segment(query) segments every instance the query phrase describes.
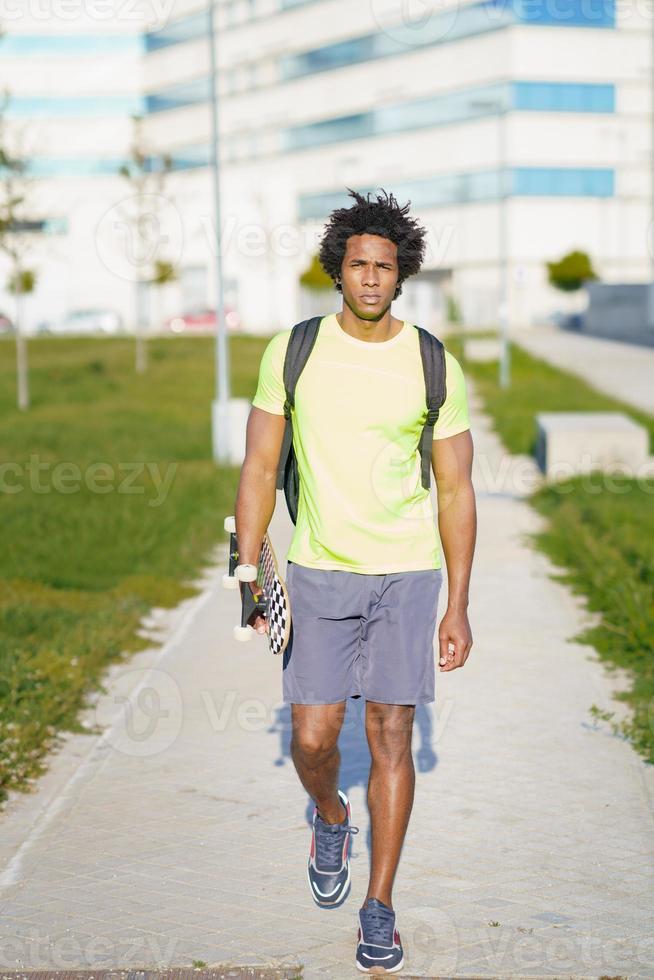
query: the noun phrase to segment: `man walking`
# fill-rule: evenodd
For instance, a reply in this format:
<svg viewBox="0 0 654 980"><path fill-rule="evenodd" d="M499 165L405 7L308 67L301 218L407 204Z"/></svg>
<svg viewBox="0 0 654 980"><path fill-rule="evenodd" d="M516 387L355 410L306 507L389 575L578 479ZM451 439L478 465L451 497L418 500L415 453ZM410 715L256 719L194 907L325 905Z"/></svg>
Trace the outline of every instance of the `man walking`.
<svg viewBox="0 0 654 980"><path fill-rule="evenodd" d="M344 299L341 311L322 317L317 338L296 388L293 430L300 482L296 528L287 556L287 583L293 616L292 632L283 663L283 693L292 710L292 756L299 778L315 804L308 870L310 893L318 907L335 908L344 902L350 891L349 845L353 832L349 800L338 784L340 755L337 744L348 697L365 699L365 727L372 760L367 795L371 824L371 864L367 894L360 912L355 964L363 973L398 973L404 957L391 894L413 802L415 775L410 747L415 705L435 701L434 636L442 575L438 532L448 570L448 606L438 628L441 672L464 666L473 642L466 608L476 532L476 511L471 476L473 450L464 377L457 360L445 350L446 396L434 429L431 459L438 497L438 531L434 520L429 491L422 486L418 445L427 412L418 330L390 314L405 279L419 271L425 252L425 230L386 191L372 200L350 190L355 204L332 212L321 240L319 258ZM240 562L256 564L264 535L275 508L277 471L285 423L284 358L291 330L274 335L263 354L256 393L248 422L246 449L235 509ZM259 616L253 624L260 632L268 627Z"/></svg>

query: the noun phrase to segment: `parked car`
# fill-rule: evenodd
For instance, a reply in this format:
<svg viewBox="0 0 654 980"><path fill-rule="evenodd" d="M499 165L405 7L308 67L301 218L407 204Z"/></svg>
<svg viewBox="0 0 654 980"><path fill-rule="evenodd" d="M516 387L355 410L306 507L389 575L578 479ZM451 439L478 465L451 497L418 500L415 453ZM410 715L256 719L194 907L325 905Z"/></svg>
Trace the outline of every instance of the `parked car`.
<svg viewBox="0 0 654 980"><path fill-rule="evenodd" d="M214 310L206 309L198 309L168 318L163 325L165 333L196 335L216 333L216 316ZM238 312L230 306L225 307L226 324L228 331L236 331L241 327L241 321Z"/></svg>
<svg viewBox="0 0 654 980"><path fill-rule="evenodd" d="M38 325L38 332L56 335L115 335L125 332L122 318L117 311L106 309L79 309L70 311L61 320L42 323Z"/></svg>
<svg viewBox="0 0 654 980"><path fill-rule="evenodd" d="M13 323L9 317L2 313L0 313L0 335L9 335L13 334L15 329Z"/></svg>

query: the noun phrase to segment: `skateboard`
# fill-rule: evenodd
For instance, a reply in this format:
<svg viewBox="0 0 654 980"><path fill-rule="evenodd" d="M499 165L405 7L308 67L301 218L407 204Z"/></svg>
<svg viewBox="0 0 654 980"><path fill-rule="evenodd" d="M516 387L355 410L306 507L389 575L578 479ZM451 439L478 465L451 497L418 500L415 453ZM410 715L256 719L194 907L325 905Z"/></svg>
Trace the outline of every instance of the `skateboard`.
<svg viewBox="0 0 654 980"><path fill-rule="evenodd" d="M267 634L270 651L276 655L283 653L289 641L291 625L291 612L290 601L285 584L280 575L275 554L267 532L263 539L258 566L239 564L235 516L229 516L224 519L224 529L230 534L229 553L229 571L223 577L223 587L231 589L240 588L240 582L244 583L241 593L242 604L241 624L234 627L233 636L239 641L249 641L256 632L250 622L258 614L264 615L269 627ZM247 583L257 583L253 587Z"/></svg>

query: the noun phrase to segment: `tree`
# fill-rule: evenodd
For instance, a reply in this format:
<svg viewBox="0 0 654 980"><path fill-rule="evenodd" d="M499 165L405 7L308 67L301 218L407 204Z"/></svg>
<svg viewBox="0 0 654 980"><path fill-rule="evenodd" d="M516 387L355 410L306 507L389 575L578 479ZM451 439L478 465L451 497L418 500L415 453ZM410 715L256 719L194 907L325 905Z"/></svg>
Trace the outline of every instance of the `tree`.
<svg viewBox="0 0 654 980"><path fill-rule="evenodd" d="M576 250L570 252L558 261L546 263L548 270L548 278L551 285L564 292L575 292L583 286L584 280L596 280L598 276L593 269L590 257L584 252Z"/></svg>
<svg viewBox="0 0 654 980"><path fill-rule="evenodd" d="M15 297L15 327L17 386L17 402L19 410L26 410L30 405L27 344L22 319L22 297L34 290L36 283L36 272L26 267L26 256L34 244L36 231L41 229L42 223L29 216L29 195L30 179L26 176L27 162L19 150L15 133L11 140L8 134L5 116L10 97L5 89L0 106L0 251L9 257L12 270L7 281L7 288Z"/></svg>
<svg viewBox="0 0 654 980"><path fill-rule="evenodd" d="M143 136L143 117L133 116L133 136L129 161L120 168L119 173L130 185L132 192L131 198L119 209L134 232L133 264L137 293L137 301L142 299L144 290L149 294L152 285L162 285L161 271L168 268L165 281L172 281L171 274L176 277L173 263L160 254L161 245L165 240L160 227L160 213L165 200L164 191L167 178L172 168L172 159L169 154L154 155L148 152ZM139 301L137 312L136 329L136 372L141 373L147 369L147 349L144 331L144 314Z"/></svg>
<svg viewBox="0 0 654 980"><path fill-rule="evenodd" d="M331 278L324 270L319 260L318 254L314 254L308 268L301 274L300 279L301 285L308 289L316 291L330 290L334 288L334 284Z"/></svg>

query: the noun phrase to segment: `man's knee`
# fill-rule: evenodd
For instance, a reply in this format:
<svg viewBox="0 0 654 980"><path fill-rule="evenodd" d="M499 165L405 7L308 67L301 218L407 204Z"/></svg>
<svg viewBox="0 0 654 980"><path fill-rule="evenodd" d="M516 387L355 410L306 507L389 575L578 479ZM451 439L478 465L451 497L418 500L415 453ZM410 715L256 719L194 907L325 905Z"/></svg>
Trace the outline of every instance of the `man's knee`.
<svg viewBox="0 0 654 980"><path fill-rule="evenodd" d="M310 728L299 727L292 731L291 746L293 754L298 753L307 758L318 758L329 754L337 744L338 737L328 732L323 732Z"/></svg>
<svg viewBox="0 0 654 980"><path fill-rule="evenodd" d="M307 759L312 758L318 759L330 754L336 747L342 724L343 716L343 711L339 705L331 706L302 706L294 705L291 747L293 754L299 753Z"/></svg>
<svg viewBox="0 0 654 980"><path fill-rule="evenodd" d="M368 702L366 708L366 733L372 758L376 761L382 761L387 765L398 764L411 754L412 735L415 705L386 705L374 702Z"/></svg>

